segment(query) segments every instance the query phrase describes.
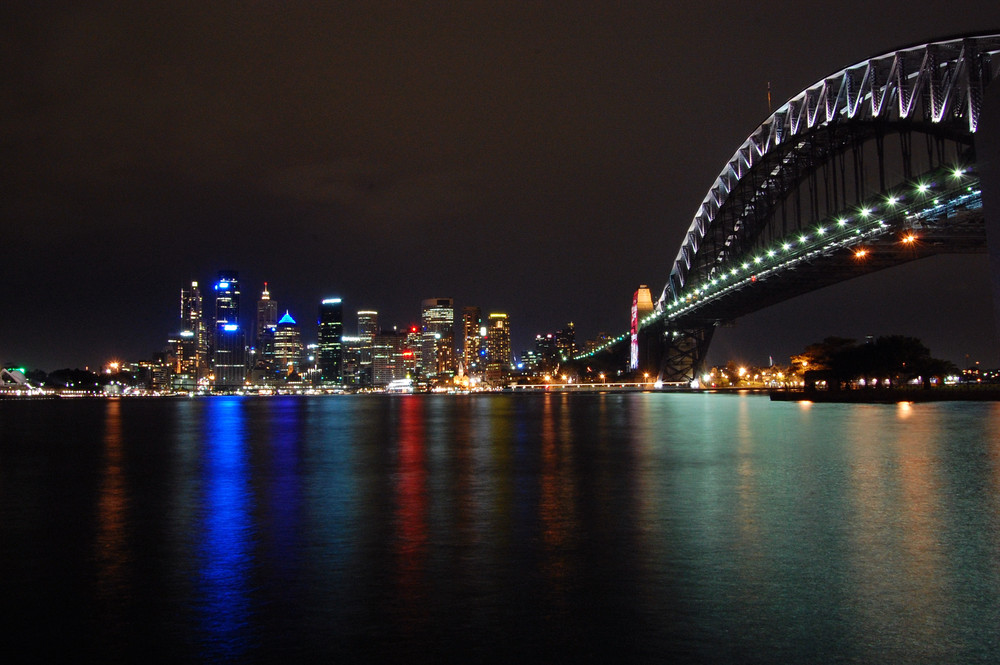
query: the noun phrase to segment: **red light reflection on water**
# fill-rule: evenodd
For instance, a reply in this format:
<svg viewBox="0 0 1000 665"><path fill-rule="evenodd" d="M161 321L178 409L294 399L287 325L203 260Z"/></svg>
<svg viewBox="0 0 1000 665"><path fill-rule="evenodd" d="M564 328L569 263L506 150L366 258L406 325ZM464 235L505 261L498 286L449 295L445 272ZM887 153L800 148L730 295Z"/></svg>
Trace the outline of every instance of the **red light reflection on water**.
<svg viewBox="0 0 1000 665"><path fill-rule="evenodd" d="M397 509L395 522L397 526L396 551L400 587L410 599L419 594L421 585L428 540L427 524L426 451L423 399L413 396L402 396L399 405L399 421L397 433L398 453L396 484Z"/></svg>

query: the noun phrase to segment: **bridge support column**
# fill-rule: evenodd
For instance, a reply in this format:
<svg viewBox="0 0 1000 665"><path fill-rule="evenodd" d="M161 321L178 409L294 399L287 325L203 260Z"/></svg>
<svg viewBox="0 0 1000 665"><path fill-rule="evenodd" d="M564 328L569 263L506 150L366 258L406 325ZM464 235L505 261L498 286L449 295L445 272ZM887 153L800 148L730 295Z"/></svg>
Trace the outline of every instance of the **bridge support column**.
<svg viewBox="0 0 1000 665"><path fill-rule="evenodd" d="M661 355L659 374L658 379L664 382L691 382L699 375L703 367L708 348L715 330L715 325L710 325L693 329L665 328L659 336Z"/></svg>

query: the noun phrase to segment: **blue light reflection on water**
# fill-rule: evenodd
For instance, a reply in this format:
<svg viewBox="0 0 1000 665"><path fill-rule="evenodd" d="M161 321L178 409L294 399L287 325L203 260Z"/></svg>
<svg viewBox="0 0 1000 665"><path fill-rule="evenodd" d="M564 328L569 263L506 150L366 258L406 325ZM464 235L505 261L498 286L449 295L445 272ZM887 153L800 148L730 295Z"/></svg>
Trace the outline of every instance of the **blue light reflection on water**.
<svg viewBox="0 0 1000 665"><path fill-rule="evenodd" d="M199 579L197 587L200 627L206 656L236 661L254 645L254 638L251 629L251 579L255 530L252 514L253 505L247 447L245 401L235 397L220 397L207 402L204 413L204 447L202 455L202 469L203 487L198 522L195 526L199 530L198 545Z"/></svg>

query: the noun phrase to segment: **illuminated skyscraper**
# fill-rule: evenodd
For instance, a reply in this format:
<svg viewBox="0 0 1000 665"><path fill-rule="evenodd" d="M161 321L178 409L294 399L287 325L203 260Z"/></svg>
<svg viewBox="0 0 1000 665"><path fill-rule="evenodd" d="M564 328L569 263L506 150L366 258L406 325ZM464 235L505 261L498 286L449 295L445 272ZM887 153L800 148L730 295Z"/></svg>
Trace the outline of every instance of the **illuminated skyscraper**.
<svg viewBox="0 0 1000 665"><path fill-rule="evenodd" d="M340 298L328 298L323 300L319 308L318 326L319 365L321 376L321 381L325 383L338 384L343 382L341 366L341 355L343 331L342 302Z"/></svg>
<svg viewBox="0 0 1000 665"><path fill-rule="evenodd" d="M424 375L430 378L439 376L446 377L454 373L454 307L452 298L433 298L422 301L422 329L421 362Z"/></svg>
<svg viewBox="0 0 1000 665"><path fill-rule="evenodd" d="M482 324L481 308L474 306L465 306L462 311L463 360L464 366L464 371L467 375L476 374L481 371L481 362L484 351L481 332Z"/></svg>
<svg viewBox="0 0 1000 665"><path fill-rule="evenodd" d="M208 343L206 327L203 319L202 298L199 286L197 281L192 281L190 288L181 288L181 310L180 315L181 321L180 342L176 351L177 359L176 373L186 374L195 381L206 373L208 366Z"/></svg>
<svg viewBox="0 0 1000 665"><path fill-rule="evenodd" d="M213 356L214 387L218 390L233 390L243 386L245 374L245 335L239 321L240 289L238 271L220 271L218 279L214 286L215 294L215 318L213 342L214 343Z"/></svg>
<svg viewBox="0 0 1000 665"><path fill-rule="evenodd" d="M361 387L361 370L360 363L362 339L356 336L342 335L342 351L341 371L344 386Z"/></svg>
<svg viewBox="0 0 1000 665"><path fill-rule="evenodd" d="M358 320L358 338L372 338L379 332L378 323L378 312L373 310L361 310L357 312Z"/></svg>
<svg viewBox="0 0 1000 665"><path fill-rule="evenodd" d="M265 282L263 291L257 305L255 335L255 340L254 344L258 359L262 360L268 365L273 362L275 353L274 344L274 336L278 320L277 314L278 308L278 302L270 298L267 281Z"/></svg>
<svg viewBox="0 0 1000 665"><path fill-rule="evenodd" d="M572 359L576 353L575 332L575 326L573 322L569 322L566 327L556 332L555 337L555 346L560 362L565 362Z"/></svg>
<svg viewBox="0 0 1000 665"><path fill-rule="evenodd" d="M391 331L382 331L373 337L373 386L378 387L385 387L395 380L407 378L412 370L414 354L406 345L407 334L403 332Z"/></svg>
<svg viewBox="0 0 1000 665"><path fill-rule="evenodd" d="M370 387L374 385L373 378L373 348L374 338L379 331L378 324L378 312L373 310L358 311L358 365L356 375L356 384L362 387Z"/></svg>
<svg viewBox="0 0 1000 665"><path fill-rule="evenodd" d="M273 335L273 357L275 366L287 375L295 374L299 372L303 349L300 328L287 310L285 314L277 323Z"/></svg>
<svg viewBox="0 0 1000 665"><path fill-rule="evenodd" d="M509 320L505 313L491 313L488 318L488 323L485 341L486 351L486 364L485 381L492 385L502 385L509 376L512 359Z"/></svg>

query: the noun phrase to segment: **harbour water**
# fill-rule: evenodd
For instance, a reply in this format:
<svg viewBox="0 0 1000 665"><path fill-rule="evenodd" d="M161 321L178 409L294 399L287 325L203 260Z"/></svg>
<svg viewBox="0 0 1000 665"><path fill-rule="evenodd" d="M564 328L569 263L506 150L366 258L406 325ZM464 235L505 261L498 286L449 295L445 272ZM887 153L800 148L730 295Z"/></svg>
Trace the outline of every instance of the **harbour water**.
<svg viewBox="0 0 1000 665"><path fill-rule="evenodd" d="M94 657L103 662L397 662L987 663L1000 661L1000 404L950 403L883 405L771 403L764 395L630 393L288 397L269 398L0 400L0 604L5 620L3 652L41 663Z"/></svg>

